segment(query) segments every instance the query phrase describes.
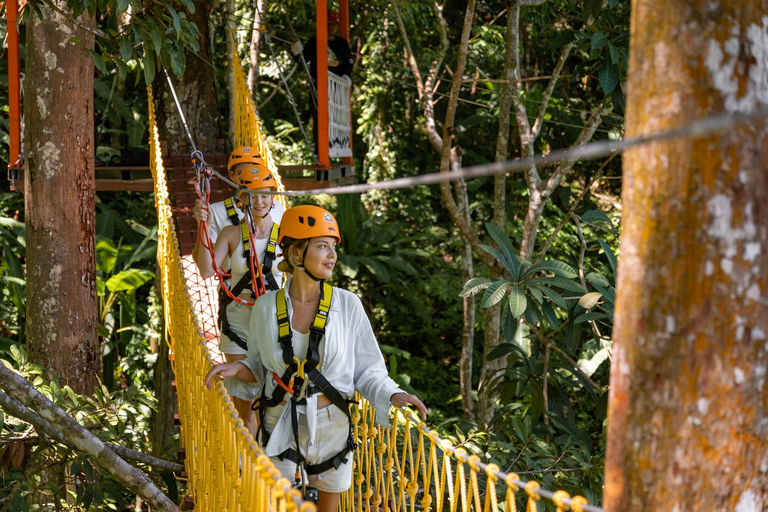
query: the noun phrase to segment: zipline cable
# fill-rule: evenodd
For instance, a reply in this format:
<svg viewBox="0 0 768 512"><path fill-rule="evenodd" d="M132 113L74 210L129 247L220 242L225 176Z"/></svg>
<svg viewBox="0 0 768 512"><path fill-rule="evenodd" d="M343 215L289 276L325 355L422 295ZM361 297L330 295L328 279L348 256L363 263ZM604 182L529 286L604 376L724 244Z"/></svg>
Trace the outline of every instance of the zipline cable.
<svg viewBox="0 0 768 512"><path fill-rule="evenodd" d="M361 193L371 190L392 190L424 185L430 185L464 179L470 179L522 171L533 167L552 165L565 160L576 162L605 157L617 152L652 143L683 137L700 137L708 135L749 122L768 118L768 109L764 108L748 114L724 114L693 122L655 134L615 141L605 140L595 142L576 148L555 150L546 155L540 154L529 158L482 164L453 171L432 173L418 176L399 178L376 183L354 185L332 188L276 192L260 190L260 194L295 196L333 195Z"/></svg>

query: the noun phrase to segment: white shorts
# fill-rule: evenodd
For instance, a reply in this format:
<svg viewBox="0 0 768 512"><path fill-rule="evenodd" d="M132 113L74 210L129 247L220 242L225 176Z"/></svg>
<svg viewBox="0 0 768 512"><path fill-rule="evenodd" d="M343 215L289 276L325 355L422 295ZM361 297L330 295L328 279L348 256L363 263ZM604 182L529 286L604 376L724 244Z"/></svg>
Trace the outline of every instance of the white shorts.
<svg viewBox="0 0 768 512"><path fill-rule="evenodd" d="M251 310L251 307L232 301L226 309L227 320L231 329L244 341L247 341ZM231 340L228 336L221 334L220 339L219 349L222 354L242 355L246 355L247 351Z"/></svg>
<svg viewBox="0 0 768 512"><path fill-rule="evenodd" d="M334 405L330 405L317 411L315 442L309 446L308 429L305 415L299 413L299 441L307 464L312 465L319 464L333 457L346 447L349 434L349 423L346 413ZM322 491L332 493L344 492L352 486L352 470L354 453L350 452L346 454L347 462L340 465L338 469L332 468L320 474L314 475L303 475L305 483ZM281 461L276 457L269 457L284 477L293 482L297 464L288 460ZM276 413L270 414L271 409L280 414L282 407L267 409L264 419L264 426L268 432L272 432L279 417Z"/></svg>
<svg viewBox="0 0 768 512"><path fill-rule="evenodd" d="M242 340L246 341L248 337L248 330L251 312L251 307L232 301L227 307L227 319L231 328ZM224 382L225 387L230 395L239 398L251 401L259 395L261 387L255 383L249 383L241 381L235 378L226 378ZM227 336L223 334L220 337L219 349L221 353L233 355L246 355L247 351L241 347ZM257 379L261 376L256 375Z"/></svg>

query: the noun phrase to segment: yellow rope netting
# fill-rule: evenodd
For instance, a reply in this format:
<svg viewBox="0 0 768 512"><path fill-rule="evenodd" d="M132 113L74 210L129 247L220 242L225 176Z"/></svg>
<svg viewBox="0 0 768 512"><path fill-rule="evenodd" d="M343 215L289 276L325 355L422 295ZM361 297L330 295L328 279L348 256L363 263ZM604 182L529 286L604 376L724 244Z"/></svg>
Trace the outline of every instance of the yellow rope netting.
<svg viewBox="0 0 768 512"><path fill-rule="evenodd" d="M244 146L249 146L257 149L260 154L277 181L279 191L285 190L278 172L277 165L266 141L266 137L263 131L262 124L256 112L240 59L237 53L237 44L232 34L230 34L233 49L231 59L233 75L234 115L235 115L233 140L235 147ZM278 195L277 200L286 208L288 207L285 196Z"/></svg>
<svg viewBox="0 0 768 512"><path fill-rule="evenodd" d="M218 380L215 391L205 391L202 381L212 363L212 357L201 334L185 281L171 213L150 88L149 92L151 164L155 183L155 200L158 213L158 261L161 275L166 332L176 376L183 444L187 454L188 494L194 497L196 510L266 512L315 512L315 505L301 501L300 492L291 488L290 482L281 476L244 428L222 383ZM354 452L354 470L350 489L341 496L338 512L367 511L410 512L423 511L446 512L509 512L518 510L515 495L519 492L527 512L535 512L540 498L551 499L557 510L601 512L580 495L572 498L564 491L553 492L542 489L536 481L523 482L517 475L501 472L496 465L483 463L480 458L452 445L411 414L394 409L388 428L374 426L375 410L361 399L352 412L353 428L358 445ZM238 120L236 124L236 144L256 146L273 169L275 165L252 107L240 61L233 56Z"/></svg>
<svg viewBox="0 0 768 512"><path fill-rule="evenodd" d="M148 88L150 136L150 151L151 167L155 183L155 203L158 215L158 264L160 272L164 305L165 337L170 349L172 365L176 376L181 426L181 443L186 451L185 465L188 478L188 494L194 497L196 511L258 512L279 511L290 512L316 510L313 504L302 503L300 492L293 489L289 481L283 478L255 443L236 414L234 407L221 381L217 381L215 390L211 392L205 390L202 379L210 367L212 358L199 329L183 275L179 247L176 237L155 117L152 90Z"/></svg>

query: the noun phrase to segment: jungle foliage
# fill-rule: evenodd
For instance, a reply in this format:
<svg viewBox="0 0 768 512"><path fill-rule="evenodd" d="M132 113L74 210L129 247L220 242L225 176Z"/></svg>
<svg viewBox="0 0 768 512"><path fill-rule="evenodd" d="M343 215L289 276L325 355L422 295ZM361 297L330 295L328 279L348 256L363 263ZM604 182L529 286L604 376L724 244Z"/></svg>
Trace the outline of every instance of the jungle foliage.
<svg viewBox="0 0 768 512"><path fill-rule="evenodd" d="M504 469L536 478L546 487L584 494L593 503L600 503L607 391L620 208L620 158L601 166L601 162L580 162L545 207L533 262L517 256L529 192L521 174L508 177L507 224L501 228L491 224L493 179L483 178L467 182L473 226L505 270L503 278L491 278L483 270L469 283L462 282L460 240L435 186L316 199L338 215L342 235L335 283L361 295L394 377L404 387L418 393L432 410L430 419L446 436ZM152 202L147 194L99 194L97 256L104 387L93 397L81 397L39 378L24 358L24 207L17 195L3 195L0 210L1 265L0 342L3 358L74 415L104 425L102 436L148 452L147 439L139 435L153 411L153 366L159 334L159 311L152 286L156 243ZM522 10L522 57L526 73L523 100L535 113L547 83L535 78L550 74L564 45L575 45L551 101L537 149L544 152L571 144L592 108L607 100L614 106L595 138L621 137L628 41L629 2L622 0L571 2L554 0ZM147 120L144 83L163 78L161 66L176 74L184 72L184 49L195 50L197 29L184 15L195 7L192 1L71 0L71 16L87 11L96 15L97 47L92 53L97 69L95 92L100 156L106 161L124 147L145 144ZM422 111L388 2L352 3L350 44L357 57L353 79L354 148L360 181L378 181L437 171L439 160L426 138ZM289 83L299 106L301 121L295 119L277 69L287 72L295 66L287 48L296 37L305 40L314 31L314 5L292 0L267 3L265 19L277 60L262 42L260 78L253 96L279 162L291 163L309 159L297 125L309 121L307 78L298 69ZM499 112L505 40L505 1L479 1L469 48L468 77L459 102L453 143L461 147L464 166L493 161ZM478 309L502 303L504 340L491 357L504 360L505 370L492 384L497 410L487 427L463 419L458 381L462 323L461 292L479 294ZM0 498L17 504L38 485L30 477L31 460L55 461L81 477L68 506L125 508L130 500L125 491L73 452L25 438L24 464L9 467ZM230 13L225 2L216 2L209 22L213 55L227 56L227 24L235 24L238 49L246 66L253 6L238 0ZM430 3L420 0L402 6L405 17L425 69L439 40ZM442 120L466 4L449 0L443 6L451 45L436 93L436 118ZM227 100L226 60L222 57L210 69L221 99ZM4 441L22 436L26 425L5 418L0 435ZM219 124L227 127L227 101L220 101ZM475 335L482 340L482 314L478 314ZM483 360L479 345L474 358L478 371ZM513 141L509 157L520 152Z"/></svg>

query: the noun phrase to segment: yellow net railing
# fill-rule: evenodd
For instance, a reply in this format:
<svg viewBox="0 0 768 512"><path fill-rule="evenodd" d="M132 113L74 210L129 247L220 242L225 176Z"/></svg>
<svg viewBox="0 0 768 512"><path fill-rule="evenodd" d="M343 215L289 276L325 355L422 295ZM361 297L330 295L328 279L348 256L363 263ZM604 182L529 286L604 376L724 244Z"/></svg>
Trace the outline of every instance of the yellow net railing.
<svg viewBox="0 0 768 512"><path fill-rule="evenodd" d="M233 73L234 117L234 129L233 140L235 147L246 146L256 148L275 177L278 185L278 191L285 190L278 172L277 165L267 143L261 121L258 117L251 95L237 50L237 45L234 37L231 33L232 49L231 62ZM277 200L286 208L288 207L285 196L278 195Z"/></svg>
<svg viewBox="0 0 768 512"><path fill-rule="evenodd" d="M283 478L253 440L238 417L221 380L211 392L203 387L203 377L211 366L212 356L205 343L196 319L183 275L180 253L172 216L166 177L156 123L151 87L148 91L150 138L150 157L155 186L155 203L158 215L158 264L160 271L164 307L165 337L170 349L172 365L177 381L178 406L181 425L181 443L186 451L187 494L194 498L196 511L261 512L308 512L316 510L314 505L302 502L300 493L292 487L289 481Z"/></svg>

